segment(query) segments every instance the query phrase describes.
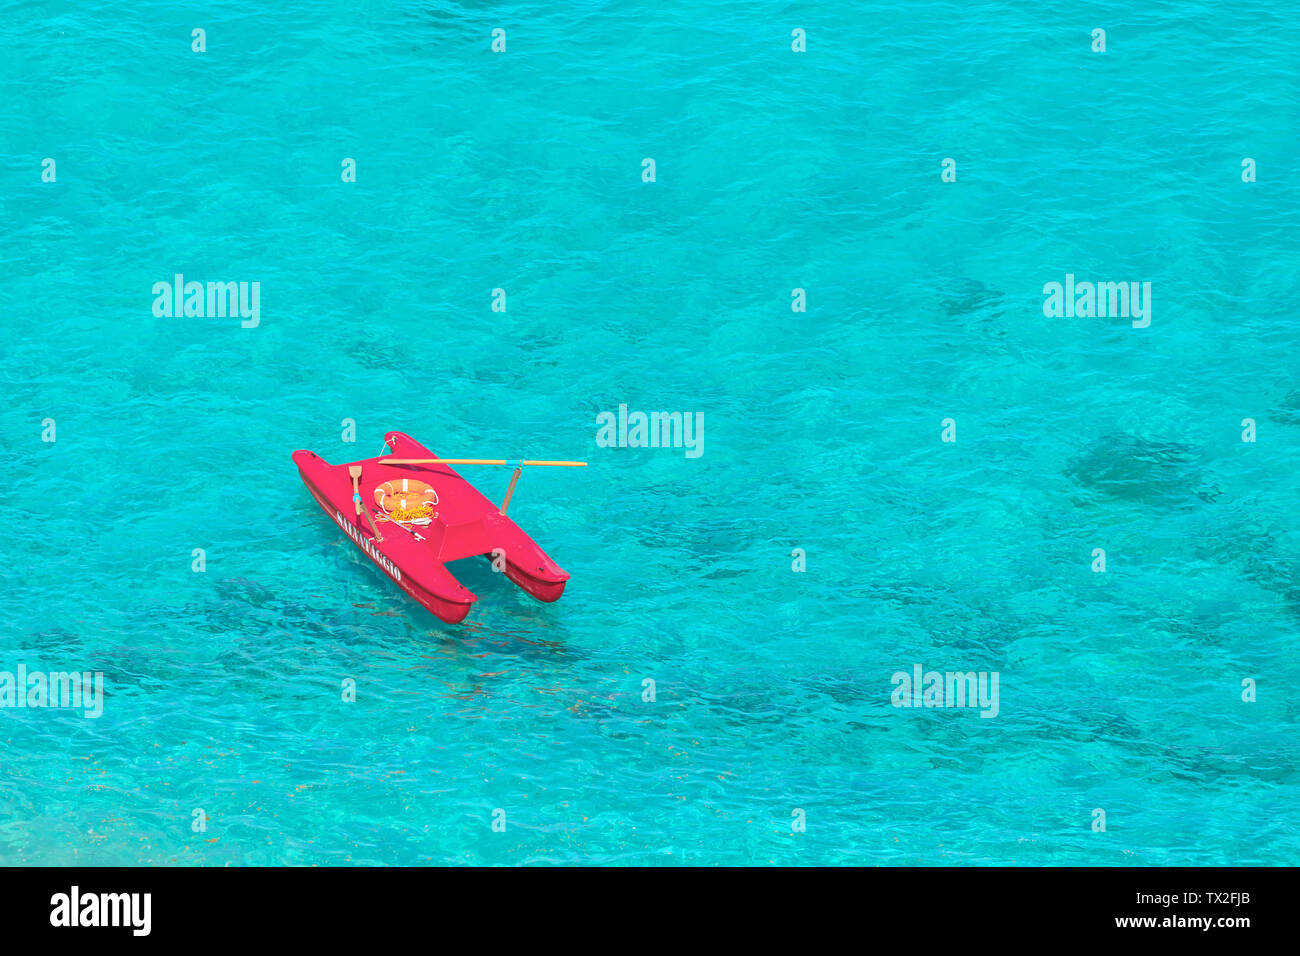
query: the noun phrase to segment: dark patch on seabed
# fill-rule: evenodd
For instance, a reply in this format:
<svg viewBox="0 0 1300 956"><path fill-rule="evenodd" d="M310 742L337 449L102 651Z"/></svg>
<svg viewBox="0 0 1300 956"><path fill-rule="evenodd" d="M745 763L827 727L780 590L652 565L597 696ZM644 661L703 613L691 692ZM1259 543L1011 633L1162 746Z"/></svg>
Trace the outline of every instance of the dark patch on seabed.
<svg viewBox="0 0 1300 956"><path fill-rule="evenodd" d="M344 342L339 347L339 351L353 359L363 368L381 371L406 371L410 365L406 357L389 353L381 349L376 349L371 342Z"/></svg>
<svg viewBox="0 0 1300 956"><path fill-rule="evenodd" d="M982 281L971 279L960 279L951 284L941 296L942 307L948 316L953 317L989 311L994 318L1001 317L1004 311L997 307L1003 299L1002 294L990 288Z"/></svg>
<svg viewBox="0 0 1300 956"><path fill-rule="evenodd" d="M1287 393L1277 406L1269 410L1269 417L1271 421L1285 425L1300 426L1300 388Z"/></svg>
<svg viewBox="0 0 1300 956"><path fill-rule="evenodd" d="M745 522L739 519L702 519L694 521L680 521L660 525L650 524L643 528L639 537L640 542L648 547L665 548L705 562L724 561L749 546L753 539Z"/></svg>
<svg viewBox="0 0 1300 956"><path fill-rule="evenodd" d="M1267 529L1249 526L1243 522L1236 525L1222 538L1215 538L1211 547L1207 549L1209 559L1238 566L1242 575L1262 588L1278 595L1291 614L1300 614L1300 557L1288 542L1286 536Z"/></svg>
<svg viewBox="0 0 1300 956"><path fill-rule="evenodd" d="M1197 463L1199 455L1193 446L1184 443L1149 439L1127 433L1110 433L1089 443L1080 454L1067 462L1063 473L1088 490L1114 498L1149 504L1171 506L1191 503L1192 498L1212 503L1222 494L1221 490L1207 481Z"/></svg>
<svg viewBox="0 0 1300 956"><path fill-rule="evenodd" d="M1233 780L1244 777L1269 783L1280 784L1296 776L1297 768L1280 755L1272 753L1253 753L1235 754L1202 746L1186 747L1177 745L1148 748L1158 755L1160 761L1170 765L1169 772L1171 776L1200 783L1229 786Z"/></svg>
<svg viewBox="0 0 1300 956"><path fill-rule="evenodd" d="M428 21L440 27L455 26L466 26L471 24L471 17L462 5L444 0L437 2L422 4L418 10L414 10L408 7L404 11L406 15L414 19Z"/></svg>
<svg viewBox="0 0 1300 956"><path fill-rule="evenodd" d="M934 650L968 652L977 655L987 669L998 669L1006 665L1006 647L1026 626L1036 623L1015 612L1008 603L989 592L978 592L967 589L959 594L949 587L916 581L903 580L885 583L868 582L851 586L851 593L876 601L892 603L907 609L909 617L925 634Z"/></svg>
<svg viewBox="0 0 1300 956"><path fill-rule="evenodd" d="M84 642L80 636L68 630L56 627L33 634L26 642L28 648L52 659L71 656L82 651Z"/></svg>

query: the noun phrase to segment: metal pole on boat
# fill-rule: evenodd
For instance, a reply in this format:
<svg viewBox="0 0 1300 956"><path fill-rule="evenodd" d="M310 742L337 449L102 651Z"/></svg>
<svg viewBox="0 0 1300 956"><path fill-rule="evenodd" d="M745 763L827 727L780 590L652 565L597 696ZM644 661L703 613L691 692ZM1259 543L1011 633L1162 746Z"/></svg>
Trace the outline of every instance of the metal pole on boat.
<svg viewBox="0 0 1300 956"><path fill-rule="evenodd" d="M502 515L506 514L511 499L515 489L516 484L521 474L522 468L522 461L516 467L514 471L500 511Z"/></svg>

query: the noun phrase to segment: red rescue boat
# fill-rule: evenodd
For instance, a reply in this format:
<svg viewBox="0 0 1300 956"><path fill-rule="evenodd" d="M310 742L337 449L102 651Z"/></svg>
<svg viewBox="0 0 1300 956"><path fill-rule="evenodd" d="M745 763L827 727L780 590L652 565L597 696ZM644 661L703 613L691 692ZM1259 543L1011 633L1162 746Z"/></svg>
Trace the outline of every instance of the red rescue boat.
<svg viewBox="0 0 1300 956"><path fill-rule="evenodd" d="M447 464L422 462L440 459L405 433L391 432L385 436L392 455L332 466L311 451L299 450L292 455L305 485L326 513L371 561L413 598L443 621L454 624L464 619L477 597L455 579L445 565L449 562L482 554L494 560L510 580L540 601L553 602L561 596L569 576L505 514L511 494L499 509ZM512 493L522 463L508 462L517 466L510 488ZM389 463L393 460L417 460L421 463ZM540 464L582 464L566 462L536 462Z"/></svg>

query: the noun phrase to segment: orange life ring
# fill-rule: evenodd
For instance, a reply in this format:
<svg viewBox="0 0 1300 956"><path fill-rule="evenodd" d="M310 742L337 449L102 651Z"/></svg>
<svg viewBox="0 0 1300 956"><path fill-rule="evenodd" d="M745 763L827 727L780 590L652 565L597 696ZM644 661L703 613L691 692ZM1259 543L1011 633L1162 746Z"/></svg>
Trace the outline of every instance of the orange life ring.
<svg viewBox="0 0 1300 956"><path fill-rule="evenodd" d="M375 504L386 512L400 511L407 512L429 510L438 504L438 497L435 490L429 484L413 479L397 479L382 483L374 489Z"/></svg>

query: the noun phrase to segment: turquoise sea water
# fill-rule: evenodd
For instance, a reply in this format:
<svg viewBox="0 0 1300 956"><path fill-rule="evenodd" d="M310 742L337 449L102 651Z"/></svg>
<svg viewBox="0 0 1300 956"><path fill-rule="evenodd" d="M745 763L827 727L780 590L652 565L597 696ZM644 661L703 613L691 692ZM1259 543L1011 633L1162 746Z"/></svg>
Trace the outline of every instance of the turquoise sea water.
<svg viewBox="0 0 1300 956"><path fill-rule="evenodd" d="M290 13L253 4L0 6L0 422L5 560L0 670L102 671L104 714L0 709L0 864L1293 864L1297 863L1300 393L1296 341L1300 28L1289 5L849 3L303 3ZM510 513L573 577L559 604L538 605L480 564L452 568L481 599L463 626L444 626L405 597L347 541L304 491L289 456L304 447L335 463L379 454L386 430L401 428L443 455L589 459L591 468L527 471ZM260 284L260 320L154 316L152 286L174 276ZM595 417L619 407L703 414L704 450L598 447ZM894 673L925 670L998 672L999 711L893 707ZM1045 282L1151 282L1151 319L1043 316ZM464 470L493 499L504 493L506 471Z"/></svg>

